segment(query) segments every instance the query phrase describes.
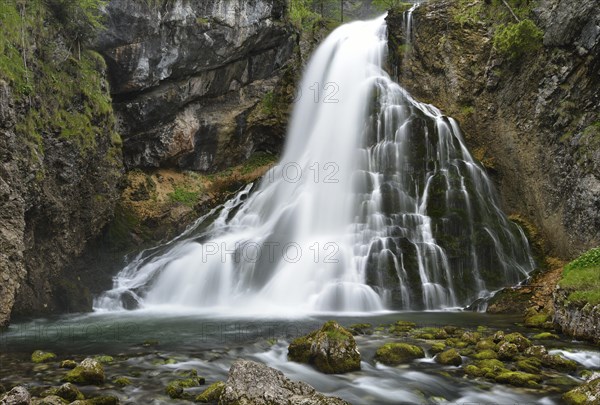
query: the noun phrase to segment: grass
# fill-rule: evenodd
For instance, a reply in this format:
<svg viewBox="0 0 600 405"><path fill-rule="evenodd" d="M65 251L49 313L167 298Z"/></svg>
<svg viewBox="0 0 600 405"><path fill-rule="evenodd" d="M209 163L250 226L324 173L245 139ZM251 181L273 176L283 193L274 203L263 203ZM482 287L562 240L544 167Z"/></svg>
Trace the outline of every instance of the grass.
<svg viewBox="0 0 600 405"><path fill-rule="evenodd" d="M176 187L174 191L168 195L171 201L181 203L185 205L192 206L198 201L199 195L199 191L195 191L189 190L183 187Z"/></svg>
<svg viewBox="0 0 600 405"><path fill-rule="evenodd" d="M580 304L588 303L592 305L596 305L600 304L600 247L590 250L571 262L564 268L562 278L559 283L560 287L566 289L569 293L568 299L573 302Z"/></svg>

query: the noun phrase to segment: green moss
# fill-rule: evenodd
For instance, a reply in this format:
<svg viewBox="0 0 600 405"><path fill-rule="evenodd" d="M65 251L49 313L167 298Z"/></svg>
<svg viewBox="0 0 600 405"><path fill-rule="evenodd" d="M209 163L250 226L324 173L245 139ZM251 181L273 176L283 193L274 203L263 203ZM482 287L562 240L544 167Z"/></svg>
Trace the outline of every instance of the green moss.
<svg viewBox="0 0 600 405"><path fill-rule="evenodd" d="M31 357L31 361L35 363L40 363L47 362L56 358L56 356L54 353L41 351L42 350L37 350L32 353Z"/></svg>
<svg viewBox="0 0 600 405"><path fill-rule="evenodd" d="M549 322L551 323L552 318L549 314L545 313L537 313L526 316L524 322L526 326L533 327L545 327Z"/></svg>
<svg viewBox="0 0 600 405"><path fill-rule="evenodd" d="M600 304L600 248L593 248L565 266L562 277L558 285L569 292L568 300L579 305L584 305L588 302L591 306Z"/></svg>
<svg viewBox="0 0 600 405"><path fill-rule="evenodd" d="M410 362L411 361L418 358L423 358L425 355L423 349L417 346L405 343L388 343L377 349L375 356L375 359L380 362L387 365L397 365Z"/></svg>
<svg viewBox="0 0 600 405"><path fill-rule="evenodd" d="M559 336L555 334L548 332L543 332L532 336L532 339L538 340L542 340L559 339Z"/></svg>
<svg viewBox="0 0 600 405"><path fill-rule="evenodd" d="M589 403L586 395L576 390L571 390L564 394L562 398L564 399L567 404L572 405L585 405Z"/></svg>
<svg viewBox="0 0 600 405"><path fill-rule="evenodd" d="M546 355L542 356L541 360L544 366L556 370L566 372L572 372L576 370L578 366L576 362L572 360L564 358L563 356L557 355Z"/></svg>
<svg viewBox="0 0 600 405"><path fill-rule="evenodd" d="M242 175L246 175L251 173L257 169L272 165L277 162L277 157L272 154L264 152L257 152L252 155L246 162L244 162L240 170Z"/></svg>
<svg viewBox="0 0 600 405"><path fill-rule="evenodd" d="M166 394L170 397L174 399L180 398L189 399L189 395L184 392L184 388L191 388L200 386L200 381L196 378L189 378L185 379L181 379L169 382L165 389Z"/></svg>
<svg viewBox="0 0 600 405"><path fill-rule="evenodd" d="M471 332L470 331L463 333L463 334L460 339L462 342L475 345L481 338L481 334L477 332Z"/></svg>
<svg viewBox="0 0 600 405"><path fill-rule="evenodd" d="M73 369L77 366L77 362L76 362L73 360L65 360L60 363L60 367L62 368L69 369Z"/></svg>
<svg viewBox="0 0 600 405"><path fill-rule="evenodd" d="M529 347L531 346L531 344L530 340L525 337L521 334L517 332L516 332L509 334L505 335L503 340L506 342L515 344L517 347L519 351L523 351Z"/></svg>
<svg viewBox="0 0 600 405"><path fill-rule="evenodd" d="M113 380L114 384L119 386L122 387L128 386L132 384L131 380L129 378L125 377L118 377Z"/></svg>
<svg viewBox="0 0 600 405"><path fill-rule="evenodd" d="M534 22L528 19L524 19L517 23L512 23L499 26L496 30L493 40L494 48L503 56L512 61L516 61L521 59L528 54L536 51L542 47L543 31L536 26Z"/></svg>
<svg viewBox="0 0 600 405"><path fill-rule="evenodd" d="M532 387L537 387L539 382L541 381L541 377L537 375L533 374L516 371L512 372L511 371L507 371L501 373L496 376L494 380L499 383L515 385L515 386Z"/></svg>
<svg viewBox="0 0 600 405"><path fill-rule="evenodd" d="M476 343L476 348L478 351L489 350L496 350L497 348L497 344L492 341L494 340L488 339L483 339Z"/></svg>
<svg viewBox="0 0 600 405"><path fill-rule="evenodd" d="M108 364L114 362L114 358L112 356L104 355L99 355L94 357L94 360L98 361L99 363Z"/></svg>
<svg viewBox="0 0 600 405"><path fill-rule="evenodd" d="M533 357L522 360L518 361L517 361L516 365L519 370L529 373L536 374L534 373L539 373L541 365L541 361L537 358Z"/></svg>
<svg viewBox="0 0 600 405"><path fill-rule="evenodd" d="M65 381L73 383L88 384L100 385L104 383L105 376L102 364L95 360L87 358L76 367L67 373L64 379Z"/></svg>
<svg viewBox="0 0 600 405"><path fill-rule="evenodd" d="M220 381L212 384L206 388L203 392L196 396L195 401L202 403L217 402L219 399L225 388L225 383Z"/></svg>
<svg viewBox="0 0 600 405"><path fill-rule="evenodd" d="M192 206L196 204L198 200L199 195L199 191L194 191L181 187L177 187L173 192L168 194L168 196L173 202L177 202L185 205Z"/></svg>
<svg viewBox="0 0 600 405"><path fill-rule="evenodd" d="M459 366L462 364L462 359L459 353L454 349L450 349L445 351L438 354L435 358L436 362L444 365L448 365Z"/></svg>
<svg viewBox="0 0 600 405"><path fill-rule="evenodd" d="M434 328L430 327L428 328L424 328L418 329L413 331L413 337L420 339L426 339L430 340L437 339L435 340L442 339L447 339L449 336L445 330L441 328Z"/></svg>
<svg viewBox="0 0 600 405"><path fill-rule="evenodd" d="M480 360L497 359L498 357L497 353L495 351L491 350L483 350L471 356L474 358Z"/></svg>
<svg viewBox="0 0 600 405"><path fill-rule="evenodd" d="M442 342L435 342L437 343L433 343L429 351L431 352L429 353L435 354L439 353L445 350L446 348L446 344Z"/></svg>
<svg viewBox="0 0 600 405"><path fill-rule="evenodd" d="M389 332L396 335L401 335L405 333L410 331L416 327L416 324L412 322L405 321L399 320L401 321L397 321L389 328Z"/></svg>

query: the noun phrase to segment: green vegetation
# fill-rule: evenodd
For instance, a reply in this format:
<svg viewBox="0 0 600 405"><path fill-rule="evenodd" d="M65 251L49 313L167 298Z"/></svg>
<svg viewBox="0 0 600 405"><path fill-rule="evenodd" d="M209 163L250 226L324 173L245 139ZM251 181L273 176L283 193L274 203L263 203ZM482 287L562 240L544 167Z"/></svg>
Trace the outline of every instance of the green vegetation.
<svg viewBox="0 0 600 405"><path fill-rule="evenodd" d="M372 5L381 11L385 11L389 10L394 9L400 12L410 9L413 5L412 3L400 0L373 0Z"/></svg>
<svg viewBox="0 0 600 405"><path fill-rule="evenodd" d="M178 202L189 206L193 206L198 200L199 195L199 191L194 191L187 189L183 187L177 187L173 192L168 194L169 198L174 202Z"/></svg>
<svg viewBox="0 0 600 405"><path fill-rule="evenodd" d="M515 61L529 53L536 51L542 47L542 42L543 34L542 30L537 27L534 22L528 19L525 19L520 22L499 26L494 34L493 43L496 50L502 55L511 61Z"/></svg>
<svg viewBox="0 0 600 405"><path fill-rule="evenodd" d="M31 361L35 363L41 363L46 362L52 360L56 358L56 356L54 353L41 351L42 350L37 350L32 353L31 357Z"/></svg>
<svg viewBox="0 0 600 405"><path fill-rule="evenodd" d="M76 143L84 150L95 146L97 136L114 132L114 120L108 86L103 74L106 67L102 56L90 50L82 49L94 38L101 26L99 7L106 3L99 0L35 0L27 2L16 0L0 1L0 79L5 80L11 86L14 99L22 111L15 129L38 153L43 154L42 136L55 135ZM120 138L115 134L110 137L118 144Z"/></svg>
<svg viewBox="0 0 600 405"><path fill-rule="evenodd" d="M590 250L565 266L559 286L563 288L569 292L568 299L573 302L583 305L587 303L594 305L600 304L600 247Z"/></svg>
<svg viewBox="0 0 600 405"><path fill-rule="evenodd" d="M425 357L423 349L417 346L405 343L388 343L377 349L375 356L376 360L384 364L393 366L411 362L412 360Z"/></svg>

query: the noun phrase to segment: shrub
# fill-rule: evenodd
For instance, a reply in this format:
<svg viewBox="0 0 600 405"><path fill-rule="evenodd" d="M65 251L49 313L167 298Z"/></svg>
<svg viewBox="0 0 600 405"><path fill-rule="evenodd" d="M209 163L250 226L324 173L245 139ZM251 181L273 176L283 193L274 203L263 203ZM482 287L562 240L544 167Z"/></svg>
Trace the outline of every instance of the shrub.
<svg viewBox="0 0 600 405"><path fill-rule="evenodd" d="M541 48L542 42L543 32L536 26L534 22L528 19L524 19L521 22L498 26L493 39L494 48L503 56L514 62L528 53L533 52Z"/></svg>

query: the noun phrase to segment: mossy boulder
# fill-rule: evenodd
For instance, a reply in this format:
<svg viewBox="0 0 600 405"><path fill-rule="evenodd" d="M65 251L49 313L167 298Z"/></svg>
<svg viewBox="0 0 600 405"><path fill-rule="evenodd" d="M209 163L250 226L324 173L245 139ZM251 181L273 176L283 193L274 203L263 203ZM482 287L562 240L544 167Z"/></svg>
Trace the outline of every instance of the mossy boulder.
<svg viewBox="0 0 600 405"><path fill-rule="evenodd" d="M600 404L600 377L591 379L586 382L578 387L564 394L563 398L567 404L574 405L584 405L591 404L595 405Z"/></svg>
<svg viewBox="0 0 600 405"><path fill-rule="evenodd" d="M532 345L529 339L517 332L516 332L505 335L503 341L506 342L515 344L520 352L522 352Z"/></svg>
<svg viewBox="0 0 600 405"><path fill-rule="evenodd" d="M91 358L86 358L75 368L68 372L64 380L73 383L85 384L100 385L104 383L105 379L104 369L101 363Z"/></svg>
<svg viewBox="0 0 600 405"><path fill-rule="evenodd" d="M62 398L56 395L49 395L45 397L34 402L37 405L65 405L70 403L70 401L65 400ZM4 402L0 402L3 404L4 405Z"/></svg>
<svg viewBox="0 0 600 405"><path fill-rule="evenodd" d="M516 344L507 342L505 341L498 346L498 358L502 360L511 360L515 358L519 353L519 350Z"/></svg>
<svg viewBox="0 0 600 405"><path fill-rule="evenodd" d="M442 342L434 342L429 350L429 352L432 354L436 354L446 350L446 344Z"/></svg>
<svg viewBox="0 0 600 405"><path fill-rule="evenodd" d="M483 339L476 343L476 348L478 351L487 350L497 350L497 344L491 339Z"/></svg>
<svg viewBox="0 0 600 405"><path fill-rule="evenodd" d="M373 332L373 328L372 324L368 323L359 323L348 326L348 330L354 335L371 335Z"/></svg>
<svg viewBox="0 0 600 405"><path fill-rule="evenodd" d="M532 339L537 340L550 340L559 339L559 336L553 333L547 332L543 332L532 336Z"/></svg>
<svg viewBox="0 0 600 405"><path fill-rule="evenodd" d="M525 350L524 354L528 356L536 357L541 359L544 356L548 354L547 350L544 346L540 345L533 345Z"/></svg>
<svg viewBox="0 0 600 405"><path fill-rule="evenodd" d="M109 364L114 362L114 358L112 356L106 355L99 355L94 357L94 360L98 361L100 363L105 364Z"/></svg>
<svg viewBox="0 0 600 405"><path fill-rule="evenodd" d="M492 337L493 342L498 343L505 339L505 333L502 331L496 331Z"/></svg>
<svg viewBox="0 0 600 405"><path fill-rule="evenodd" d="M518 369L527 373L539 373L541 365L542 365L541 360L535 357L529 357L529 358L517 361L516 365Z"/></svg>
<svg viewBox="0 0 600 405"><path fill-rule="evenodd" d="M460 366L462 363L462 358L456 349L450 349L436 355L435 360L437 362L444 365Z"/></svg>
<svg viewBox="0 0 600 405"><path fill-rule="evenodd" d="M494 379L498 383L524 387L536 387L541 380L541 377L537 375L518 371L506 371L498 374Z"/></svg>
<svg viewBox="0 0 600 405"><path fill-rule="evenodd" d="M485 360L481 360L474 363L475 366L482 370L484 375L489 378L493 378L499 373L507 371L504 363L498 360L494 359L487 359Z"/></svg>
<svg viewBox="0 0 600 405"><path fill-rule="evenodd" d="M56 356L54 353L42 351L43 350L37 350L32 353L31 357L31 361L35 363L42 363L50 361L56 358Z"/></svg>
<svg viewBox="0 0 600 405"><path fill-rule="evenodd" d="M190 399L193 397L184 391L185 388L190 388L197 387L204 383L204 378L198 377L189 377L191 378L181 379L175 380L168 383L165 389L166 394L170 397L174 399Z"/></svg>
<svg viewBox="0 0 600 405"><path fill-rule="evenodd" d="M69 403L78 400L83 400L84 396L79 390L76 386L70 383L65 383L59 387L56 391L56 395L68 401Z"/></svg>
<svg viewBox="0 0 600 405"><path fill-rule="evenodd" d="M118 398L114 396L98 396L86 400L83 402L87 405L119 405L120 402Z"/></svg>
<svg viewBox="0 0 600 405"><path fill-rule="evenodd" d="M423 349L417 346L405 343L388 343L376 350L375 359L381 363L392 366L411 362L413 360L425 357Z"/></svg>
<svg viewBox="0 0 600 405"><path fill-rule="evenodd" d="M69 369L74 369L76 366L77 368L77 362L73 360L64 360L60 363L60 367L62 368Z"/></svg>
<svg viewBox="0 0 600 405"><path fill-rule="evenodd" d="M475 345L481 338L481 334L477 332L467 331L462 334L460 338L461 341L468 344L472 344Z"/></svg>
<svg viewBox="0 0 600 405"><path fill-rule="evenodd" d="M397 321L389 328L389 332L396 335L401 335L406 333L409 332L415 328L416 328L416 324L412 322L405 321L399 320L401 321Z"/></svg>
<svg viewBox="0 0 600 405"><path fill-rule="evenodd" d="M564 372L574 372L577 368L577 364L574 360L567 359L562 356L558 355L545 355L540 358L542 362L545 367Z"/></svg>
<svg viewBox="0 0 600 405"><path fill-rule="evenodd" d="M125 377L118 377L113 380L113 381L115 385L122 387L128 386L132 384L131 380L129 378Z"/></svg>
<svg viewBox="0 0 600 405"><path fill-rule="evenodd" d="M214 383L209 386L201 393L195 398L195 402L205 403L216 402L218 401L225 388L225 383L220 381Z"/></svg>
<svg viewBox="0 0 600 405"><path fill-rule="evenodd" d="M553 327L552 316L551 314L543 312L539 312L534 309L530 309L525 315L524 324L529 327L549 329Z"/></svg>
<svg viewBox="0 0 600 405"><path fill-rule="evenodd" d="M481 360L497 359L498 355L495 351L491 350L482 350L482 351L475 353L472 357L476 359Z"/></svg>
<svg viewBox="0 0 600 405"><path fill-rule="evenodd" d="M359 370L361 358L353 334L334 321L329 321L324 324L322 328L313 332L306 336L295 339L290 345L288 349L288 358L293 361L310 364L320 371L329 374L336 374Z"/></svg>
<svg viewBox="0 0 600 405"><path fill-rule="evenodd" d="M442 328L437 328L430 327L426 328L423 328L413 331L413 336L418 339L435 340L439 340L446 339L450 337L448 333Z"/></svg>

